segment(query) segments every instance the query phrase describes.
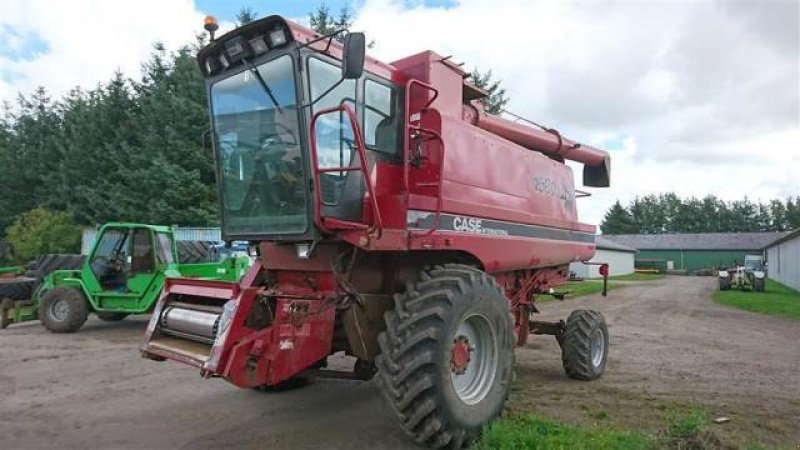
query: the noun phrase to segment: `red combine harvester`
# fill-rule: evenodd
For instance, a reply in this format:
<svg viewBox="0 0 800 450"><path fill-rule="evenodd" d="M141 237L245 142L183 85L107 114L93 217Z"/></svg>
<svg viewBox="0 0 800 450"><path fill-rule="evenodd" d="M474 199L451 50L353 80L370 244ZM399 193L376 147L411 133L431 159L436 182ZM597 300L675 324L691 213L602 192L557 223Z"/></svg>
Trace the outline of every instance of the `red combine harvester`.
<svg viewBox="0 0 800 450"><path fill-rule="evenodd" d="M531 321L535 296L568 281L568 263L593 257L595 226L578 223L573 175L565 160L584 163L583 185L597 187L609 186L610 157L606 152L568 140L554 130L529 127L484 112L479 101L486 93L465 81L465 73L447 58L428 51L387 64L364 56L365 39L362 33L349 33L342 44L275 15L245 25L213 40L216 22L206 18L212 41L197 57L207 81L224 240L248 240L258 253L257 262L239 283L169 278L147 329L141 349L145 358L170 359L199 367L204 377L220 377L242 388L274 386L311 374L376 380L407 434L419 443L434 447L460 447L478 435L483 425L500 414L512 380L515 346L523 346L530 334L553 334L561 345L565 372L574 379L591 380L603 374L608 348L608 330L599 312L575 310L565 322ZM357 358L352 372L325 370L327 356L340 351Z"/></svg>

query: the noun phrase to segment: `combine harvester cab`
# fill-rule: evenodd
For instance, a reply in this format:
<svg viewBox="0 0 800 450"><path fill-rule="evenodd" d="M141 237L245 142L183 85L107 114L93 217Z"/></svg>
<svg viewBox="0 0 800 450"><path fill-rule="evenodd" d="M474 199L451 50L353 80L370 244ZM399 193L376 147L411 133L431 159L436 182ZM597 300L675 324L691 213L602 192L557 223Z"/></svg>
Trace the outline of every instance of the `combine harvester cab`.
<svg viewBox="0 0 800 450"><path fill-rule="evenodd" d="M486 423L500 415L513 377L514 347L524 345L532 334L555 336L561 346L564 370L570 378L590 381L603 375L608 352L608 330L600 312L577 310L564 320L549 322L530 320L537 311L535 297L569 281L569 263L593 258L595 226L578 222L574 176L567 159L584 164L583 185L602 188L610 184L610 157L606 152L565 138L553 129L529 126L485 113L480 100L488 94L465 81L466 73L447 58L428 51L387 64L365 56L365 35L349 32L342 44L275 15L245 24L214 40L216 22L206 18L212 41L196 57L207 82L221 214L222 236L225 241L247 241L259 256L247 275L238 282L167 279L140 348L143 357L159 360L170 359L198 367L204 377L220 377L240 387L270 386L308 375L367 380L374 377L405 432L422 445L457 448L476 437ZM339 352L354 357L352 371L326 370L327 356Z"/></svg>

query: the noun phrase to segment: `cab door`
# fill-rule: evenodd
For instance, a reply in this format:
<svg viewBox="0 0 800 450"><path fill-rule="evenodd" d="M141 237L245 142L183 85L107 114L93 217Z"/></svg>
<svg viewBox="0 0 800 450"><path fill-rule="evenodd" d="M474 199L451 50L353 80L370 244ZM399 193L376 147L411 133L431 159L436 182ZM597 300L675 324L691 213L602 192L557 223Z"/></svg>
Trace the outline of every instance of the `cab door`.
<svg viewBox="0 0 800 450"><path fill-rule="evenodd" d="M136 294L142 294L147 290L155 277L156 273L156 258L153 232L149 229L143 228L136 228L131 230L130 249L130 263L128 268L129 274L126 285L128 292Z"/></svg>

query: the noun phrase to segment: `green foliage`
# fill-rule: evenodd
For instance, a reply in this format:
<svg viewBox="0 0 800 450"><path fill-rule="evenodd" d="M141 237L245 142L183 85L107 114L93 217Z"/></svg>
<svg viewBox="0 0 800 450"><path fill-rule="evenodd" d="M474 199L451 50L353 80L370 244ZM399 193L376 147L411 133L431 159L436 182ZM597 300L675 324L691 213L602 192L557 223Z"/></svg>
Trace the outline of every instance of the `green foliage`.
<svg viewBox="0 0 800 450"><path fill-rule="evenodd" d="M351 10L347 4L339 11L339 15L335 16L327 5L323 1L317 9L309 14L309 18L310 28L321 35L327 35L335 32L339 30L345 30L333 37L340 42L344 42L344 39L352 25L353 18ZM366 47L373 49L375 42L371 40Z"/></svg>
<svg viewBox="0 0 800 450"><path fill-rule="evenodd" d="M93 225L111 221L129 221L200 226L216 224L218 218L214 173L210 150L203 146L203 136L208 130L207 104L203 78L197 69L194 55L201 45L201 40L170 55L157 43L149 61L143 65L143 75L139 80L129 79L118 73L106 83L88 91L74 89L58 101L51 100L43 88L28 97L21 97L16 106L6 105L0 124L0 229L6 228L21 214L38 206L67 211L79 224Z"/></svg>
<svg viewBox="0 0 800 450"><path fill-rule="evenodd" d="M566 298L571 298L601 293L603 288L603 284L601 280L585 280L583 281L571 281L561 286L556 287L555 290L559 292L567 293ZM543 294L537 297L537 302L547 302L556 298L548 294ZM619 284L609 282L607 288L609 290L616 289L622 286Z"/></svg>
<svg viewBox="0 0 800 450"><path fill-rule="evenodd" d="M609 277L610 280L625 281L649 281L662 279L666 276L664 274L648 273L635 273L631 274L614 276Z"/></svg>
<svg viewBox="0 0 800 450"><path fill-rule="evenodd" d="M766 280L765 292L743 291L734 288L727 291L715 291L712 298L718 303L754 312L800 320L800 293L790 288L772 280Z"/></svg>
<svg viewBox="0 0 800 450"><path fill-rule="evenodd" d="M682 199L673 193L650 195L635 198L626 208L617 202L608 210L600 227L604 234L650 234L673 233L738 232L781 231L800 228L800 196L783 201L776 199L766 203L754 203L747 199L726 202L712 195L700 199L694 198Z"/></svg>
<svg viewBox="0 0 800 450"><path fill-rule="evenodd" d="M596 450L631 450L648 449L652 447L651 439L640 433L627 432L601 428L584 428L558 423L533 416L507 418L487 426L481 439L475 447L480 450L523 450L554 450L573 449Z"/></svg>
<svg viewBox="0 0 800 450"><path fill-rule="evenodd" d="M502 112L509 99L506 95L506 90L502 85L500 80L494 80L491 69L483 74L476 67L469 76L474 85L488 92L489 96L480 100L484 107L486 112L497 115Z"/></svg>
<svg viewBox="0 0 800 450"><path fill-rule="evenodd" d="M11 245L15 259L21 261L31 260L40 254L55 253L76 253L80 251L81 237L81 227L76 224L71 214L61 211L55 211L42 207L37 207L18 217L6 231L6 240Z"/></svg>
<svg viewBox="0 0 800 450"><path fill-rule="evenodd" d="M697 435L708 421L706 414L698 410L693 410L677 414L673 414L668 418L667 431L667 436L674 438L687 438Z"/></svg>
<svg viewBox="0 0 800 450"><path fill-rule="evenodd" d="M237 27L241 26L253 21L257 19L257 12L250 7L246 6L242 7L236 17L237 21Z"/></svg>

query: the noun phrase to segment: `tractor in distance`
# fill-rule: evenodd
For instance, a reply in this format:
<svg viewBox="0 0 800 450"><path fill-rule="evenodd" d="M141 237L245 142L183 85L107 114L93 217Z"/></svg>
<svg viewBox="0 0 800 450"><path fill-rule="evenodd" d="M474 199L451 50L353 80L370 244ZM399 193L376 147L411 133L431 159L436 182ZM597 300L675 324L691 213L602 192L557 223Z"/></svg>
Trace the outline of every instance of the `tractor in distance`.
<svg viewBox="0 0 800 450"><path fill-rule="evenodd" d="M341 43L275 15L243 25L214 40L215 20L206 18L212 41L196 56L207 83L224 240L249 240L259 256L240 283L168 278L140 346L142 357L160 361L168 359L195 366L205 378L219 377L241 388L276 386L302 376L334 376L366 380L374 378L404 431L416 442L432 447L462 447L502 411L513 377L514 347L524 345L530 334L555 336L561 346L563 367L569 377L589 381L601 376L607 362L609 335L603 316L597 311L576 310L565 320L550 322L532 320L535 296L568 281L570 261L588 261L595 253L595 226L578 222L573 174L565 159L584 163L583 186L608 187L611 160L607 152L569 140L553 129L539 129L485 113L480 100L488 93L467 82L465 72L449 59L429 50L388 64L365 56L365 34L349 32ZM354 357L352 371L326 369L327 357L338 351Z"/></svg>
<svg viewBox="0 0 800 450"><path fill-rule="evenodd" d="M718 272L719 287L720 291L729 290L733 287L743 290L751 290L757 292L764 292L766 287L766 271L764 265L762 255L745 255L744 261L744 265L737 265L731 269L723 269Z"/></svg>
<svg viewBox="0 0 800 450"><path fill-rule="evenodd" d="M249 268L250 260L247 256L230 257L222 261L179 265L178 252L172 227L127 223L110 223L101 227L88 257L84 258L78 255L51 255L60 269L38 274L29 272L30 276L13 278L0 282L0 327L5 328L10 324L39 319L46 328L53 332L75 332L82 326L92 311L103 321L120 321L130 314L149 313L156 303L166 277L190 277L204 279L217 279L235 282Z"/></svg>

